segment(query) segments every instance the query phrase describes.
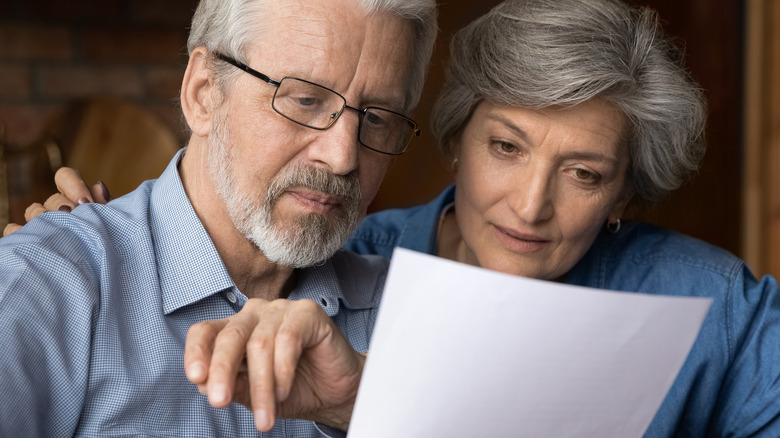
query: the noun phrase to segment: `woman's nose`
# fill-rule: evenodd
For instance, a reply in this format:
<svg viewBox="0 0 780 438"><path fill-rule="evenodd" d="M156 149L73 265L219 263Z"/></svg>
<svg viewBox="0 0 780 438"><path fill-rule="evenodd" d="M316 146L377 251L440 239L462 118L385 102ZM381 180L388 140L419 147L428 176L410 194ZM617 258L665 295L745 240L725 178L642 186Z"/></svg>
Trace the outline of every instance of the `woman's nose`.
<svg viewBox="0 0 780 438"><path fill-rule="evenodd" d="M551 218L554 210L551 197L553 192L552 187L553 183L547 172L540 170L530 170L528 177L523 179L516 187L517 195L514 197L513 208L520 218L526 223L531 224L547 220Z"/></svg>

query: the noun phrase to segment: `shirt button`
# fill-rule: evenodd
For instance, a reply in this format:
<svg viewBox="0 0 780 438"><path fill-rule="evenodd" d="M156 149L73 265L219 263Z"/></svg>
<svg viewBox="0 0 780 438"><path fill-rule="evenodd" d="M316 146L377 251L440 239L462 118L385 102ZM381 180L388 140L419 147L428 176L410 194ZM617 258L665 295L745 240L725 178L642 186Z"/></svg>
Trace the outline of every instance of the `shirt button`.
<svg viewBox="0 0 780 438"><path fill-rule="evenodd" d="M234 304L237 302L237 298L236 294L232 291L228 291L226 295L228 300L232 303Z"/></svg>

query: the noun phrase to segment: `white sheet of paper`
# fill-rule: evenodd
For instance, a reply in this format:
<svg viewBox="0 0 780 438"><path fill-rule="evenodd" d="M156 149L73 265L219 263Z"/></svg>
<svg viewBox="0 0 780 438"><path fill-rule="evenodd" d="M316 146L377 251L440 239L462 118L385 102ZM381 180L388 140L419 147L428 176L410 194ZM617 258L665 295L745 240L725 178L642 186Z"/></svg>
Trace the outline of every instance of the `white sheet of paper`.
<svg viewBox="0 0 780 438"><path fill-rule="evenodd" d="M348 434L349 438L415 437L640 437L646 430L679 371L697 335L710 304L710 299L612 292L541 281L502 274L403 249L395 249L379 314Z"/></svg>

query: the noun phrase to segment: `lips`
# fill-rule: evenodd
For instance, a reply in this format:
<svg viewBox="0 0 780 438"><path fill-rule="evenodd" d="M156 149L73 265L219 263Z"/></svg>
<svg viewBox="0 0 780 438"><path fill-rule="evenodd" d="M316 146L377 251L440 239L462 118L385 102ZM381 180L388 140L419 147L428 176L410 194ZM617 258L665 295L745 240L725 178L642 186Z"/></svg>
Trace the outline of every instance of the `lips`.
<svg viewBox="0 0 780 438"><path fill-rule="evenodd" d="M315 191L306 189L296 188L286 192L290 195L299 203L319 214L325 214L342 207L344 203L344 201L341 197L319 191Z"/></svg>
<svg viewBox="0 0 780 438"><path fill-rule="evenodd" d="M522 233L515 230L493 225L494 234L503 246L513 252L533 252L541 250L548 245L550 241L534 235Z"/></svg>

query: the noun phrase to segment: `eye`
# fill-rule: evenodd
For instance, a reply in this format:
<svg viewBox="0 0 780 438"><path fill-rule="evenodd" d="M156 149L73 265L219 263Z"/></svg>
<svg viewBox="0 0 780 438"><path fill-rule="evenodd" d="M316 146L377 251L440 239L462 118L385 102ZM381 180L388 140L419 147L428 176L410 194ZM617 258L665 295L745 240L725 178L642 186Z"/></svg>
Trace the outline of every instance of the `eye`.
<svg viewBox="0 0 780 438"><path fill-rule="evenodd" d="M577 169L573 169L573 174L577 180L584 182L590 183L594 184L600 181L601 177L597 173L593 172L580 168L575 168Z"/></svg>
<svg viewBox="0 0 780 438"><path fill-rule="evenodd" d="M503 141L494 141L492 146L500 152L506 154L510 154L518 152L518 147L511 143Z"/></svg>
<svg viewBox="0 0 780 438"><path fill-rule="evenodd" d="M326 108L337 105L327 93L319 89L312 87L307 88L299 87L299 89L287 90L283 93L278 92L275 97L275 101L278 105L295 110L316 111L326 111Z"/></svg>
<svg viewBox="0 0 780 438"><path fill-rule="evenodd" d="M379 114L375 111L367 111L364 116L364 122L368 123L374 126L384 126L386 123L385 119Z"/></svg>
<svg viewBox="0 0 780 438"><path fill-rule="evenodd" d="M589 179L592 177L592 173L583 169L576 169L575 172L576 176L580 179L587 180L585 179Z"/></svg>
<svg viewBox="0 0 780 438"><path fill-rule="evenodd" d="M303 96L305 97L299 97L295 98L296 101L298 105L303 106L312 106L316 104L317 104L317 99L314 97L309 97Z"/></svg>

